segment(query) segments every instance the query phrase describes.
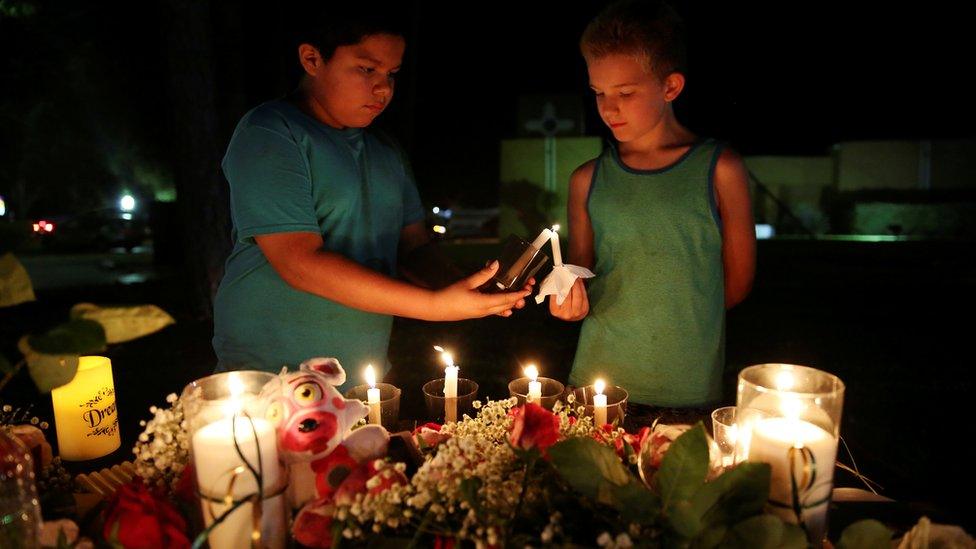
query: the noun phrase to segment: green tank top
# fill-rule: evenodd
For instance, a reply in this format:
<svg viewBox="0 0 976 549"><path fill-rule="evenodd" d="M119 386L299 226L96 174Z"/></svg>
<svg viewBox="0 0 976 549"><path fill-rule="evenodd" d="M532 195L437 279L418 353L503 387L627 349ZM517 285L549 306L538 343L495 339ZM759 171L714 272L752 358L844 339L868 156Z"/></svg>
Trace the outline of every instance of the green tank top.
<svg viewBox="0 0 976 549"><path fill-rule="evenodd" d="M590 385L598 376L629 391L629 401L659 406L688 407L714 403L720 399L724 361L725 317L721 227L714 198L713 173L722 145L711 138L699 141L671 166L654 170L635 170L623 164L615 147L610 145L596 161L587 205L594 233L595 277L587 287L591 310L583 325L569 383L579 386Z"/></svg>

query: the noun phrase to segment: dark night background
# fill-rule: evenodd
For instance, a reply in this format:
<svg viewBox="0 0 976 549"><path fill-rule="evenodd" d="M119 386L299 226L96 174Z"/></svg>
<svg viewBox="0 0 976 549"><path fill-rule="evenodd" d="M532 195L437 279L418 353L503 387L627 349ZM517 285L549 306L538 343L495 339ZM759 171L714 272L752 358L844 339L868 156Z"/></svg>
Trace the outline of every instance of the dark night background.
<svg viewBox="0 0 976 549"><path fill-rule="evenodd" d="M173 184L179 198L175 206L159 206L166 223L154 226L158 272L142 284L85 284L38 290L38 302L0 311L0 351L13 358L18 336L61 322L75 302L157 303L178 317L175 327L112 350L124 442L117 459L125 458L148 406L213 368L208 302L229 244L227 190L218 164L238 118L257 104L292 90L298 72L290 34L309 4L166 0L146 2L52 2L0 0L0 192L21 219L63 215L113 203L123 188L144 199ZM884 484L889 495L910 504L909 510L971 525L974 451L966 446L973 386L971 346L976 266L971 239L870 244L781 241L760 242L756 289L744 304L729 312L727 394L734 403L734 374L745 365L771 361L807 364L833 371L848 383L843 433L864 473ZM676 1L689 27L690 69L687 88L676 106L679 119L697 133L726 139L744 155L824 155L840 141L973 138L972 32L960 6L947 3L753 3ZM378 123L399 138L410 155L424 203L492 207L499 203L499 140L518 135L518 98L529 95L579 94L586 109L586 135L607 135L594 109L577 43L585 24L608 2L440 2L412 0L399 3L411 31L394 102ZM430 378L429 343L441 341L465 349L467 371L483 371L484 387L499 397L521 358L532 352L567 373L579 327L552 320L539 308L510 321L494 319L435 325L398 318L391 343L391 360L403 374L404 394L419 394L419 383ZM3 399L51 403L33 394L24 375L4 392ZM112 259L112 269L125 271L125 259Z"/></svg>

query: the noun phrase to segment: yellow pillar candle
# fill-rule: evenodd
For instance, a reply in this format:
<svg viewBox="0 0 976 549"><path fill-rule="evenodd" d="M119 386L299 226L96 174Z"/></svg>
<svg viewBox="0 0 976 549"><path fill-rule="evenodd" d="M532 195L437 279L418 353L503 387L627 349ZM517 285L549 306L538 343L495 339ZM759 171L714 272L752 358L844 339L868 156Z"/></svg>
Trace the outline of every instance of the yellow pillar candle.
<svg viewBox="0 0 976 549"><path fill-rule="evenodd" d="M60 458L69 461L82 461L102 457L118 449L121 443L118 425L114 385L110 358L96 356L80 357L76 375L70 383L52 390L53 405Z"/></svg>

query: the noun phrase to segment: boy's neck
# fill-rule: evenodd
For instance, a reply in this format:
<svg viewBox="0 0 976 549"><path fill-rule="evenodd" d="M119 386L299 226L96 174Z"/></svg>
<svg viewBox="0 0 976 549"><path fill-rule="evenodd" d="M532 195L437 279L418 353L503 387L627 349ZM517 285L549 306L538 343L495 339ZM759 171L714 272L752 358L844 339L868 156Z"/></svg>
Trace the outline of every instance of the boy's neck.
<svg viewBox="0 0 976 549"><path fill-rule="evenodd" d="M316 100L315 95L307 78L303 78L297 88L289 95L288 100L290 101L309 116L323 124L339 130L346 128L334 118L321 103Z"/></svg>
<svg viewBox="0 0 976 549"><path fill-rule="evenodd" d="M669 152L676 148L682 148L691 144L697 139L696 135L678 122L669 105L659 124L643 135L627 142L618 142L618 150L621 155L643 156L653 158Z"/></svg>

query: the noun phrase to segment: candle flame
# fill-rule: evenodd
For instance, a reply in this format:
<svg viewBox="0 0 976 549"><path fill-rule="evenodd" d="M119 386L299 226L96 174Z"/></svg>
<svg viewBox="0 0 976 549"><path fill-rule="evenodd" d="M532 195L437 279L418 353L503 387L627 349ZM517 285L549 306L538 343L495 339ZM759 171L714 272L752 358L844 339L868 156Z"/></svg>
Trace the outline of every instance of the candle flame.
<svg viewBox="0 0 976 549"><path fill-rule="evenodd" d="M376 379L375 372L373 367L370 363L366 368L364 373L364 377L367 383L371 388L375 388L376 383Z"/></svg>
<svg viewBox="0 0 976 549"><path fill-rule="evenodd" d="M441 353L441 358L447 367L455 367L453 355L440 346L434 346L434 349L440 353Z"/></svg>
<svg viewBox="0 0 976 549"><path fill-rule="evenodd" d="M597 394L603 394L606 385L604 380L600 379L597 379L594 383L594 389L596 393Z"/></svg>
<svg viewBox="0 0 976 549"><path fill-rule="evenodd" d="M539 373L537 368L533 363L523 369L524 374L533 382L537 381Z"/></svg>
<svg viewBox="0 0 976 549"><path fill-rule="evenodd" d="M558 224L553 224L551 230L554 232L558 232L560 228L560 225Z"/></svg>

